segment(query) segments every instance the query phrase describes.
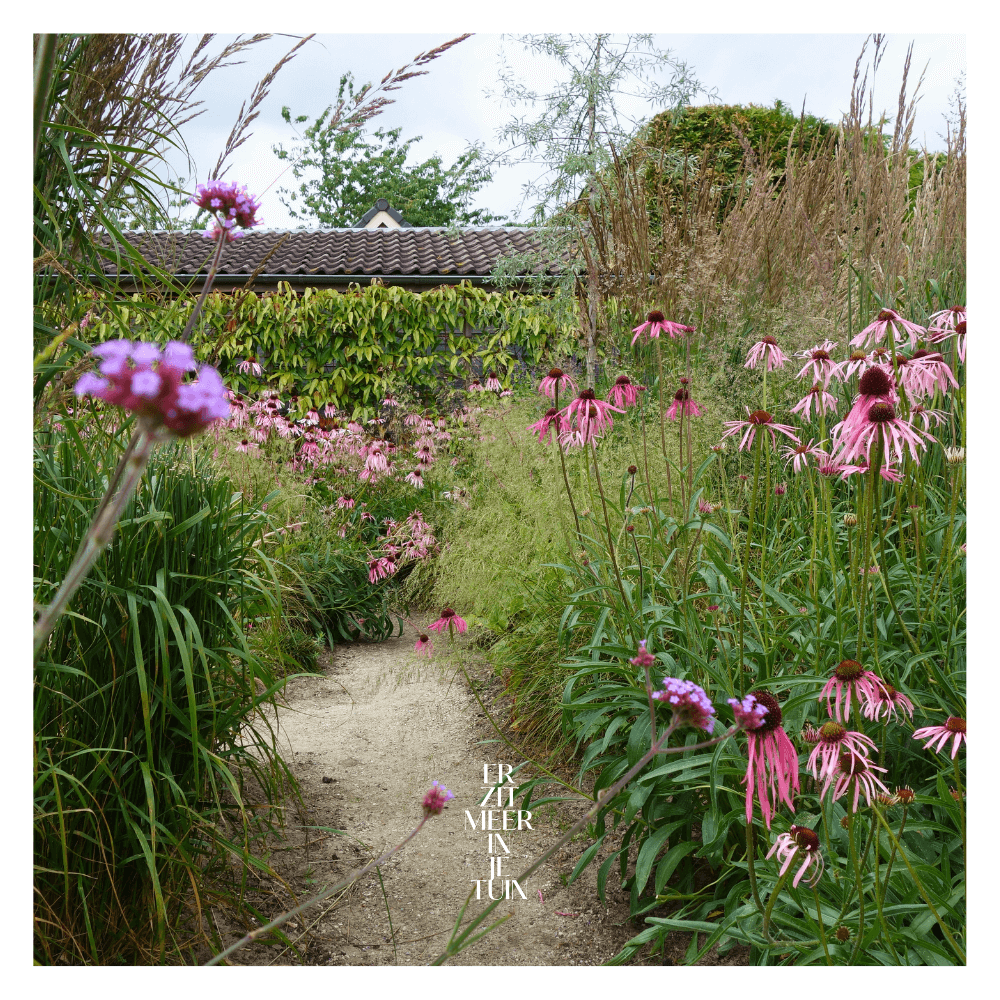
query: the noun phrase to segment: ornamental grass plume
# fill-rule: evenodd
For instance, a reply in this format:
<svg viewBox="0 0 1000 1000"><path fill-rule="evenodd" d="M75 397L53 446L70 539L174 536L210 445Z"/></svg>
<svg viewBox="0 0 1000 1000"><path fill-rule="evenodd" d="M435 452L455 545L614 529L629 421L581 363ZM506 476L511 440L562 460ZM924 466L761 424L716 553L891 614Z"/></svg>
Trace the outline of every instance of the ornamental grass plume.
<svg viewBox="0 0 1000 1000"><path fill-rule="evenodd" d="M828 715L837 722L846 723L850 717L852 699L856 698L861 705L865 708L877 703L879 692L884 690L882 680L855 660L846 659L839 662L818 696L820 702L826 696Z"/></svg>
<svg viewBox="0 0 1000 1000"><path fill-rule="evenodd" d="M787 360L780 348L776 339L771 336L763 336L748 352L744 367L754 369L763 361L765 372L783 368Z"/></svg>
<svg viewBox="0 0 1000 1000"><path fill-rule="evenodd" d="M745 431L739 445L739 450L751 450L758 428L765 430L770 435L772 446L776 446L775 430L780 432L798 444L800 443L795 428L775 423L771 414L764 410L757 410L750 412L747 406L748 419L741 421L726 421L724 425L727 429L722 434L722 439Z"/></svg>
<svg viewBox="0 0 1000 1000"><path fill-rule="evenodd" d="M422 804L426 816L436 815L440 815L447 803L456 797L455 795L436 780L434 780L430 789L426 792Z"/></svg>
<svg viewBox="0 0 1000 1000"><path fill-rule="evenodd" d="M798 754L781 725L782 713L776 698L768 692L756 689L741 701L729 698L737 723L745 728L748 742L748 766L743 781L746 787L746 821L750 825L753 815L753 802L755 791L765 825L770 828L772 816L782 802L794 811L793 794L799 791Z"/></svg>
<svg viewBox="0 0 1000 1000"><path fill-rule="evenodd" d="M936 752L940 752L949 739L953 740L951 759L955 760L960 745L966 741L966 719L958 717L949 717L943 725L926 727L914 731L913 739L928 739L923 749L933 748Z"/></svg>
<svg viewBox="0 0 1000 1000"><path fill-rule="evenodd" d="M863 733L847 730L841 723L830 720L819 729L819 739L811 751L807 764L807 768L817 780L824 780L834 772L841 754L847 752L866 757L869 751L876 749L874 742Z"/></svg>
<svg viewBox="0 0 1000 1000"><path fill-rule="evenodd" d="M668 705L674 714L676 725L702 729L709 733L713 731L715 710L703 689L693 682L665 676L662 683L662 689L652 693L651 697ZM642 646L640 655L646 651Z"/></svg>
<svg viewBox="0 0 1000 1000"><path fill-rule="evenodd" d="M572 378L556 366L549 371L547 376L542 379L538 387L538 391L552 399L556 398L559 393L577 392L576 385Z"/></svg>
<svg viewBox="0 0 1000 1000"><path fill-rule="evenodd" d="M767 858L776 855L781 864L779 868L779 876L784 875L789 869L793 861L801 854L805 859L793 878L792 882L793 888L797 888L800 881L810 868L815 869L812 875L806 880L806 884L813 888L818 882L824 869L824 862L820 847L820 839L814 831L806 827L792 824L788 833L779 834L768 853Z"/></svg>
<svg viewBox="0 0 1000 1000"><path fill-rule="evenodd" d="M895 342L899 343L908 339L911 348L915 349L918 339L925 337L927 332L925 328L905 320L896 312L891 309L883 309L872 323L859 332L850 342L852 346L858 347L865 346L869 347L879 344L885 337L887 331L891 330Z"/></svg>

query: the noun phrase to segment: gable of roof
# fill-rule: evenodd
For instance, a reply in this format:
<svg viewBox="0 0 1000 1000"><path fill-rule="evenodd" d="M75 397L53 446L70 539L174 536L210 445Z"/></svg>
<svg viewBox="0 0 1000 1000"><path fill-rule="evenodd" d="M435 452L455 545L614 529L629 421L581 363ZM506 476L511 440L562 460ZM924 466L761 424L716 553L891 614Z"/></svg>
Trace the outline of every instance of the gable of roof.
<svg viewBox="0 0 1000 1000"><path fill-rule="evenodd" d="M505 255L540 251L541 244L536 230L516 227L463 229L456 232L440 228L413 227L393 229L338 229L326 231L254 231L224 247L215 284L224 285L243 283L255 273L260 284L284 280L297 285L342 285L377 278L426 284L451 284L468 278L476 284L487 283L493 266ZM125 232L126 239L150 262L184 280L206 275L214 252L214 243L197 232L159 232ZM104 261L104 274L125 279L134 277L125 262L120 273L113 259ZM560 269L553 262L543 272L556 276Z"/></svg>
<svg viewBox="0 0 1000 1000"><path fill-rule="evenodd" d="M386 199L379 198L371 209L355 224L354 228L370 229L387 228L413 228L412 224L405 220L397 210L391 207Z"/></svg>

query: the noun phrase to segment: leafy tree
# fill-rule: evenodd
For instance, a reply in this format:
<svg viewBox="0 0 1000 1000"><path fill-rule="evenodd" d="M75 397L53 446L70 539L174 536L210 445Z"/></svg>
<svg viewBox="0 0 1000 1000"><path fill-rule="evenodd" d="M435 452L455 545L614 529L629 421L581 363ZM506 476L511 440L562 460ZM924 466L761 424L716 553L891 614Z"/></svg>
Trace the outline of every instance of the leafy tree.
<svg viewBox="0 0 1000 1000"><path fill-rule="evenodd" d="M290 152L279 144L273 148L280 160L292 159L294 179L303 181L298 189L279 188L279 196L293 218L337 228L355 225L379 197L384 198L414 226L485 225L506 220L483 209L474 209L469 205L474 195L492 180L492 171L485 163L482 149L475 145L459 156L452 166L445 168L439 154L409 168L407 162L412 145L421 140L420 136L400 141L401 128L366 133L362 130L345 131L329 120L330 107L305 129L302 143ZM353 81L350 73L341 78L340 96L347 87L353 94ZM292 124L291 110L284 106L281 114L286 122ZM295 124L307 122L308 115L296 116ZM320 176L304 180L306 173L316 170Z"/></svg>

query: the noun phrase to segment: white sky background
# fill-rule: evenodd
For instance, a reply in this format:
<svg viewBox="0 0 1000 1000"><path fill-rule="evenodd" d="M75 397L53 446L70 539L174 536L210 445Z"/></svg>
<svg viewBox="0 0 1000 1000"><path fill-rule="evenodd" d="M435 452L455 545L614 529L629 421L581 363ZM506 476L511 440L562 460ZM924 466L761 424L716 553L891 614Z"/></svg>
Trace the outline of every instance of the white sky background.
<svg viewBox="0 0 1000 1000"><path fill-rule="evenodd" d="M657 34L656 44L687 63L703 86L717 89L720 103L772 105L779 98L798 112L805 100L806 111L836 123L848 107L855 64L866 36L862 34ZM283 104L312 120L336 99L341 73L352 70L357 84L377 82L418 55L458 35L457 31L431 34L321 34L306 45L278 75L252 127L253 135L232 157L226 179L239 181L261 198L264 228L287 228L296 226L277 196L277 188L296 186L291 170L272 153L275 142L291 148L296 133L280 118ZM478 33L428 65L428 75L407 81L391 95L396 101L372 122L368 129L402 127L401 139L424 136L411 150L411 164L440 152L446 167L474 141L499 152L496 131L513 116L531 115L531 107L503 105L483 92L497 89L501 45L517 78L544 93L561 70L555 61L526 52L512 37ZM888 34L885 54L874 80L875 111L895 116L907 45L914 43L908 90L910 97L926 65L912 144L942 150L945 120L958 75L965 69L965 35ZM205 113L185 127L183 134L198 170L195 180L203 180L214 165L240 109L256 83L295 44L292 37L275 37L249 51L246 63L210 76L197 95L205 102ZM539 175L541 167L528 164L496 168L493 182L480 191L473 205L513 218L521 197L521 184ZM663 109L639 100L622 100L621 107L628 118L645 119ZM192 178L181 156L171 158L178 174ZM869 64L873 46L869 44L864 63ZM233 37L217 37L213 47Z"/></svg>

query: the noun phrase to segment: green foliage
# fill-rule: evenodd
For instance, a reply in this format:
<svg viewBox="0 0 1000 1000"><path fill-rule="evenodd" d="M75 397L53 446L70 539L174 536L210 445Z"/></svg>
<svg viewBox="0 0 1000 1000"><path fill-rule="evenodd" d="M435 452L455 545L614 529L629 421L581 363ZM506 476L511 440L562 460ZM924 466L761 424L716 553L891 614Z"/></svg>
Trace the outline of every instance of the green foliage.
<svg viewBox="0 0 1000 1000"><path fill-rule="evenodd" d="M365 418L373 416L386 392L408 388L429 405L447 395L451 381L469 376L474 365L503 374L511 370L515 351L529 364L536 363L549 339L565 338L573 328L572 315L554 313L532 297L488 291L468 285L443 286L418 294L396 286L353 286L344 292L307 288L299 295L283 282L276 293L210 294L192 341L199 359L215 364L231 384L252 385L235 370L238 363L253 355L267 365L267 382L274 390L297 393L299 413L330 403ZM102 296L72 305L76 317L89 305L94 318L86 333L94 342L135 335L134 329L144 327L157 341L178 337L193 305L186 301L165 302L137 294L124 301Z"/></svg>
<svg viewBox="0 0 1000 1000"><path fill-rule="evenodd" d="M35 665L35 789L36 959L49 964L64 952L74 962L149 961L149 928L162 955L184 905L201 906L190 891L221 877L213 892L223 902L232 859L249 869L268 870L255 854L254 841L281 820L271 809L246 810L243 795L245 781L254 786L254 801L276 804L291 781L258 707L273 696L277 683L268 665L250 649L240 623L243 615L274 610L279 598L264 561L252 547L267 522L258 508L246 505L227 480L213 475L194 449L178 443L155 453L110 545L58 624ZM65 574L131 430L131 421L114 430L83 412L37 432L35 460L35 601L46 603Z"/></svg>
<svg viewBox="0 0 1000 1000"><path fill-rule="evenodd" d="M280 143L273 148L279 160L291 160L296 181L317 170L320 176L303 182L298 189L279 188L279 197L293 218L324 227L353 227L382 197L413 226L447 227L452 225L481 226L505 221L483 209L471 209L470 203L475 194L492 180L492 171L483 163L483 150L476 145L460 155L452 166L444 169L440 154L408 167L411 146L422 139L419 135L400 143L401 127L385 131L377 129L369 137L361 130L341 130L330 119L332 104L307 127L300 145L288 151ZM349 73L342 77L338 99L343 99L346 85L353 97L353 84ZM282 118L290 125L293 120L289 107L282 107ZM308 115L295 116L295 125L308 121Z"/></svg>

